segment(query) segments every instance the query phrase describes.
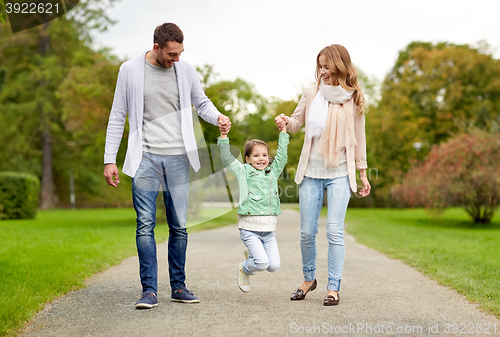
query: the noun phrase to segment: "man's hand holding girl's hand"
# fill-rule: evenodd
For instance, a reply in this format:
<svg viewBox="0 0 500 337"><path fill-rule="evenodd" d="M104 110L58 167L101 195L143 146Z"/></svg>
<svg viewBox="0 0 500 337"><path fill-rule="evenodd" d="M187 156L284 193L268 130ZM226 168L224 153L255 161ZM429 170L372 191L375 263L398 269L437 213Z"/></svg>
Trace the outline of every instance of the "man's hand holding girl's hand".
<svg viewBox="0 0 500 337"><path fill-rule="evenodd" d="M224 115L220 115L218 118L218 122L219 128L221 132L221 139L227 139L227 134L229 133L231 126L230 118Z"/></svg>
<svg viewBox="0 0 500 337"><path fill-rule="evenodd" d="M221 133L227 135L230 130L231 126L231 123L230 118L224 115L220 115L218 118L218 125L220 129Z"/></svg>

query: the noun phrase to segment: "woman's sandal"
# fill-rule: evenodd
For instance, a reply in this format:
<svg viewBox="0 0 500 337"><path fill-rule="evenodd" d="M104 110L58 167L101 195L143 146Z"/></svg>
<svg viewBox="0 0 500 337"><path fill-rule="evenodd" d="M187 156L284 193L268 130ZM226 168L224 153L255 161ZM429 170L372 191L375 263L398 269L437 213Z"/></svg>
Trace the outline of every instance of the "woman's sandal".
<svg viewBox="0 0 500 337"><path fill-rule="evenodd" d="M317 282L315 278L312 284L306 292L299 288L293 292L293 293L290 298L292 300L303 300L308 292L313 291L317 286Z"/></svg>
<svg viewBox="0 0 500 337"><path fill-rule="evenodd" d="M340 298L338 293L337 295L337 299L332 295L328 295L323 301L324 306L331 306L338 305Z"/></svg>

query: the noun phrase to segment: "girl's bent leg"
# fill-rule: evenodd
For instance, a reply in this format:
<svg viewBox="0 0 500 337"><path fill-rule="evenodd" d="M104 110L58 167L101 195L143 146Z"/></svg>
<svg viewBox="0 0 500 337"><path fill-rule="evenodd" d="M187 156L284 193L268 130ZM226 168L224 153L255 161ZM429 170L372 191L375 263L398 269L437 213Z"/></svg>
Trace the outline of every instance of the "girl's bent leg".
<svg viewBox="0 0 500 337"><path fill-rule="evenodd" d="M280 258L278 246L275 234L275 232L268 232L263 234L263 245L266 252L268 258L269 264L267 271L272 272L279 270L280 266Z"/></svg>
<svg viewBox="0 0 500 337"><path fill-rule="evenodd" d="M248 231L240 228L240 236L245 245L250 252L249 259L244 262L242 268L244 273L248 275L255 273L257 271L266 270L269 266L269 260L261 238L259 235L259 232Z"/></svg>

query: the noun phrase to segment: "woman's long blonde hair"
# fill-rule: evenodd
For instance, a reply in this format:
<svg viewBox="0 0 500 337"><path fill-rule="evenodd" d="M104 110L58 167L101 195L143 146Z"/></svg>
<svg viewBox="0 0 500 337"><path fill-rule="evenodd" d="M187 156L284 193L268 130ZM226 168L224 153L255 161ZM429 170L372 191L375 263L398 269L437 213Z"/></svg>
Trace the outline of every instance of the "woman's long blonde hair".
<svg viewBox="0 0 500 337"><path fill-rule="evenodd" d="M341 87L349 91L354 91L353 96L354 102L358 108L360 114L364 113L365 107L364 97L357 78L357 72L355 66L352 64L350 56L346 48L339 44L332 44L322 49L317 56L316 78L319 87L321 80L319 58L322 55L326 57L326 63L329 69L337 75L337 79Z"/></svg>

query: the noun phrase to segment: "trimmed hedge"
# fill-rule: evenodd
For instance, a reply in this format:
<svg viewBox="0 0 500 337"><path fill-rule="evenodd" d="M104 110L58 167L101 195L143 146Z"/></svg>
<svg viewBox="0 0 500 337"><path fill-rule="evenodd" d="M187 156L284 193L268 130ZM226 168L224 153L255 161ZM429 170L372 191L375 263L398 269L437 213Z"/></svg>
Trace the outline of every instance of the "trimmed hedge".
<svg viewBox="0 0 500 337"><path fill-rule="evenodd" d="M6 172L0 172L0 219L18 219L35 218L38 205L38 199L40 184L37 177L28 173Z"/></svg>

